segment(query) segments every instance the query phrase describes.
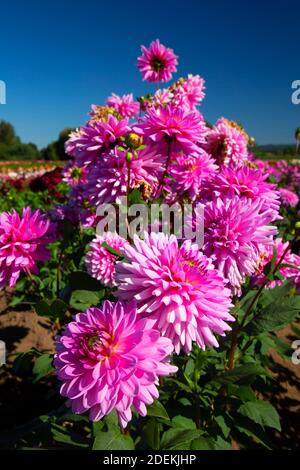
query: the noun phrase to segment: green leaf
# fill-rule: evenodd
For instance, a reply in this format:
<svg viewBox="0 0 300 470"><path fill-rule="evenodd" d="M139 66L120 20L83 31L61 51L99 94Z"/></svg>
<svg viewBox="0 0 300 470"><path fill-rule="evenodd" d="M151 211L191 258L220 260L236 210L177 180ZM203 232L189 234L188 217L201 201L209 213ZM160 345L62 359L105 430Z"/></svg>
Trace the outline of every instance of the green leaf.
<svg viewBox="0 0 300 470"><path fill-rule="evenodd" d="M143 429L145 435L146 441L150 448L155 450L159 450L160 446L160 425L159 423L156 419L150 418L146 424Z"/></svg>
<svg viewBox="0 0 300 470"><path fill-rule="evenodd" d="M172 426L174 427L184 429L182 428L191 429L196 429L196 425L194 421L191 419L181 415L178 415L173 418L172 419Z"/></svg>
<svg viewBox="0 0 300 470"><path fill-rule="evenodd" d="M122 434L120 430L116 428L112 428L106 432L101 432L101 431L96 434L92 449L93 450L134 450L134 443L131 437L127 435Z"/></svg>
<svg viewBox="0 0 300 470"><path fill-rule="evenodd" d="M199 437L191 442L190 450L212 450L215 448L215 444L213 438L203 437Z"/></svg>
<svg viewBox="0 0 300 470"><path fill-rule="evenodd" d="M279 431L281 430L280 419L279 421L279 416L275 408L268 402L260 400L262 401L248 402L240 406L238 410L239 413L255 422L263 427L266 426L274 428Z"/></svg>
<svg viewBox="0 0 300 470"><path fill-rule="evenodd" d="M162 404L157 400L154 403L147 408L147 415L151 417L163 418L164 419L170 420L170 419L166 410Z"/></svg>
<svg viewBox="0 0 300 470"><path fill-rule="evenodd" d="M275 330L280 329L286 326L299 314L300 310L300 296L296 295L298 296L285 298L280 301L275 301L270 304L266 307L258 314L254 318L247 326L245 330L247 334L252 336L256 336L262 333Z"/></svg>
<svg viewBox="0 0 300 470"><path fill-rule="evenodd" d="M81 448L88 448L88 443L83 440L81 436L76 435L71 431L69 431L62 426L61 426L54 423L51 426L51 430L53 437L54 440L65 445L69 446L73 446Z"/></svg>
<svg viewBox="0 0 300 470"><path fill-rule="evenodd" d="M215 421L216 421L224 436L226 438L229 436L230 430L229 426L227 425L223 416L222 415L218 415L220 416L215 417Z"/></svg>
<svg viewBox="0 0 300 470"><path fill-rule="evenodd" d="M165 432L162 437L161 444L161 449L164 450L172 449L185 450L190 449L191 442L201 436L201 431L192 429L180 428L172 428Z"/></svg>
<svg viewBox="0 0 300 470"><path fill-rule="evenodd" d="M53 359L53 356L48 354L44 354L42 355L36 359L33 369L33 373L35 376L33 383L35 383L39 381L39 380L47 375L54 370L52 363Z"/></svg>
<svg viewBox="0 0 300 470"><path fill-rule="evenodd" d="M120 252L112 247L106 242L103 242L101 246L106 249L109 253L119 258L123 259L124 257L124 255Z"/></svg>
<svg viewBox="0 0 300 470"><path fill-rule="evenodd" d="M254 363L248 363L234 368L234 369L219 373L211 382L216 382L221 384L240 383L250 383L255 380L258 375L266 375L266 371L259 365Z"/></svg>
<svg viewBox="0 0 300 470"><path fill-rule="evenodd" d="M77 290L73 291L70 300L70 305L74 308L78 310L82 310L83 311L92 306L93 306L97 305L104 296L105 295L105 291L104 289L100 291Z"/></svg>
<svg viewBox="0 0 300 470"><path fill-rule="evenodd" d="M228 395L231 396L236 396L240 398L243 402L248 401L256 401L256 396L254 392L250 386L243 385L229 384L228 389Z"/></svg>

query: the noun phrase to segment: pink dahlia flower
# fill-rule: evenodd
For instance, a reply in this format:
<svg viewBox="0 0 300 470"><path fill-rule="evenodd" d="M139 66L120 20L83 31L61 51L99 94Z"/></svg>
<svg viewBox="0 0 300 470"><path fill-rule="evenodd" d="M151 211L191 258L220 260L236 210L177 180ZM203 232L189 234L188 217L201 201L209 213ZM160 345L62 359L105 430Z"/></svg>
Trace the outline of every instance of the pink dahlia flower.
<svg viewBox="0 0 300 470"><path fill-rule="evenodd" d="M121 97L114 93L107 99L107 105L113 108L124 118L131 118L135 117L139 114L140 108L140 104L134 101L132 93Z"/></svg>
<svg viewBox="0 0 300 470"><path fill-rule="evenodd" d="M120 198L127 195L128 175L130 179L129 182L129 188L137 188L142 187L146 194L150 194L158 186L158 176L163 172L165 157L147 149L138 152L138 158L134 157L130 163L130 171L128 171L127 152L120 150L114 150L104 155L94 168L90 171L86 188L88 194L95 205L115 202L120 203Z"/></svg>
<svg viewBox="0 0 300 470"><path fill-rule="evenodd" d="M153 97L153 101L155 106L164 106L168 104L172 101L173 95L168 88L164 88L166 89L158 89L155 93Z"/></svg>
<svg viewBox="0 0 300 470"><path fill-rule="evenodd" d="M36 274L39 272L37 265L37 261L45 261L50 258L50 254L46 247L52 241L52 228L49 220L38 210L31 212L31 209L28 207L23 209L21 218L14 209L12 212L4 212L0 214L0 289L7 285L14 287L22 271L23 272Z"/></svg>
<svg viewBox="0 0 300 470"><path fill-rule="evenodd" d="M279 189L281 200L283 205L287 207L296 207L299 201L299 197L293 192L285 188L281 188Z"/></svg>
<svg viewBox="0 0 300 470"><path fill-rule="evenodd" d="M142 55L137 59L137 63L138 67L142 74L143 80L146 80L150 82L167 82L171 80L173 73L177 71L176 67L178 63L177 58L172 49L168 48L160 43L158 39L156 41L152 41L148 49L144 46L141 46Z"/></svg>
<svg viewBox="0 0 300 470"><path fill-rule="evenodd" d="M207 134L207 140L206 149L216 161L220 165L230 165L228 164L242 165L248 158L247 142L248 143L246 134L239 128L231 124L231 122L221 117L217 122L213 129Z"/></svg>
<svg viewBox="0 0 300 470"><path fill-rule="evenodd" d="M63 181L67 183L68 185L73 186L77 186L77 185L86 183L87 169L85 166L77 166L73 161L69 161L65 166L63 170Z"/></svg>
<svg viewBox="0 0 300 470"><path fill-rule="evenodd" d="M131 303L126 305L120 302L114 304L105 300L100 308L90 308L84 313L77 314L72 322L67 325L63 334L57 341L54 362L58 377L63 383L60 390L61 394L69 399L69 403L74 413L79 414L89 411L89 416L92 421L97 421L111 412L115 407L121 426L125 427L132 418L131 408L132 404L141 416L145 416L147 412L146 405L150 405L159 395L157 388L159 376L166 376L177 371L177 368L169 364L168 356L172 353L173 347L170 339L161 337L159 333L153 326L154 322L148 319L137 319L135 304Z"/></svg>
<svg viewBox="0 0 300 470"><path fill-rule="evenodd" d="M208 256L213 257L215 265L219 271L223 273L225 278L229 280L235 294L239 295L241 291L240 286L245 281L245 277L254 273L259 263L262 246L270 245L273 243L272 238L277 232L276 227L266 225L273 220L273 213L272 209L266 210L262 213L262 207L263 201L259 200L253 201L235 196L234 198L223 200L219 198L206 204L204 212L204 244L203 251Z"/></svg>
<svg viewBox="0 0 300 470"><path fill-rule="evenodd" d="M112 248L122 253L123 248L127 241L115 233L106 232L102 237L98 235L92 240L85 260L88 273L94 278L100 281L106 285L112 286L116 285L114 280L115 270L115 265L118 257L110 253L106 248L101 245L105 242Z"/></svg>
<svg viewBox="0 0 300 470"><path fill-rule="evenodd" d="M272 209L273 213L273 220L280 218L278 214L280 207L280 196L275 184L273 184L266 182L267 175L263 175L261 171L256 169L252 169L247 166L239 167L226 167L224 166L220 168L220 172L213 178L207 188L207 192L211 195L213 193L217 196L226 197L230 198L236 196L243 197L253 200L262 200L263 202L261 210L263 212L268 209Z"/></svg>
<svg viewBox="0 0 300 470"><path fill-rule="evenodd" d="M205 91L205 82L203 78L198 75L189 74L187 78L179 80L174 92L174 101L178 107L180 106L187 110L193 110L201 103L205 96L204 89Z"/></svg>
<svg viewBox="0 0 300 470"><path fill-rule="evenodd" d="M281 260L281 264L287 264L292 265L290 266L284 266L278 268L277 270L285 279L290 278L294 279L296 285L300 280L300 257L294 253L293 254L289 248L289 242L283 242L281 238L274 239L273 245L266 246L262 248L260 259L260 264L258 268L257 273L253 276L252 280L253 284L261 284L265 282L266 278L263 272L265 266L270 263L273 257L273 247L277 248L276 249L276 256L275 265L277 265ZM268 288L272 288L283 283L283 280L277 279L279 280L269 281L266 286ZM282 260L283 254L284 256Z"/></svg>
<svg viewBox="0 0 300 470"><path fill-rule="evenodd" d="M192 348L192 342L195 341L201 348L205 349L205 345L218 346L214 333L222 335L230 328L225 321L234 321L233 317L228 313L231 306L230 295L230 290L226 288L224 278L215 270L211 260L201 253L197 245L192 245L190 241L185 241L183 245L179 248L177 240L173 234L169 237L161 233L151 233L149 237L146 232L144 241L135 236L134 241L135 246L126 245L124 249L127 260L116 263L116 280L119 286L117 295L123 300L136 299L138 307L138 312L145 317L155 320L155 327L165 336L171 339L177 355L182 347L187 354Z"/></svg>
<svg viewBox="0 0 300 470"><path fill-rule="evenodd" d="M165 188L169 194L167 199L175 200L179 197L193 201L200 195L203 183L211 178L215 178L216 171L218 167L214 164L214 160L203 150L199 148L199 151L189 155L175 154L171 159L168 171L170 178Z"/></svg>
<svg viewBox="0 0 300 470"><path fill-rule="evenodd" d="M197 143L204 142L207 129L202 115L199 111L186 112L180 108L168 105L166 107L162 106L155 108L151 108L141 121L141 125L137 126L149 143L156 143L161 144L172 143L172 150L179 151L188 153L192 151L199 151Z"/></svg>
<svg viewBox="0 0 300 470"><path fill-rule="evenodd" d="M120 121L112 115L109 115L107 122L97 121L90 122L76 131L71 133L69 139L65 145L66 154L67 153L75 158L75 162L78 166L82 166L90 164L98 160L98 158L102 153L104 151L114 147L120 142L120 138L125 136L130 130L127 118Z"/></svg>

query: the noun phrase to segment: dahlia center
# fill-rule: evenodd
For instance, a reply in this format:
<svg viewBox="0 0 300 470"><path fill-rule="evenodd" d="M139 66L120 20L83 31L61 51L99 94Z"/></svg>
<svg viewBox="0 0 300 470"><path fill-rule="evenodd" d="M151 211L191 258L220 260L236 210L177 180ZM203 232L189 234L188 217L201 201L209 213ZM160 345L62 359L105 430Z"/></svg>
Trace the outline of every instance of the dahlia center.
<svg viewBox="0 0 300 470"><path fill-rule="evenodd" d="M90 358L97 361L102 360L106 358L110 358L117 349L117 344L115 344L115 338L111 335L104 331L99 332L95 332L84 338L83 343L83 348Z"/></svg>
<svg viewBox="0 0 300 470"><path fill-rule="evenodd" d="M151 60L151 68L155 71L157 72L163 69L165 65L165 63L161 58L157 57L156 57Z"/></svg>

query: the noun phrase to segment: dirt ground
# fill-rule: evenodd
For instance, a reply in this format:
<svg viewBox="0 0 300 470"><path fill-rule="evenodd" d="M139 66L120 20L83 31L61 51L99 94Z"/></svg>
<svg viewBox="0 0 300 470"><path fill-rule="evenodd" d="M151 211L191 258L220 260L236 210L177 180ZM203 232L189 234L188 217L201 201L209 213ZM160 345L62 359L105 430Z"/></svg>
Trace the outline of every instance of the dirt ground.
<svg viewBox="0 0 300 470"><path fill-rule="evenodd" d="M57 405L56 399L52 401L43 399L49 391L44 385L32 384L32 377L17 377L9 372L16 353L24 352L33 347L43 352L54 352L54 333L48 320L44 317L40 317L33 311L7 310L7 301L10 295L10 291L0 293L0 340L5 341L7 349L7 365L0 369L0 429L25 423L36 416L49 412L49 406ZM300 365L294 365L291 360L284 360L274 351L270 352L276 363L275 381L270 394L266 394L278 411L281 417L282 431L280 435L275 433L272 438L277 448L291 449L300 448ZM295 339L300 339L295 337L289 327L278 333L279 337L290 343Z"/></svg>

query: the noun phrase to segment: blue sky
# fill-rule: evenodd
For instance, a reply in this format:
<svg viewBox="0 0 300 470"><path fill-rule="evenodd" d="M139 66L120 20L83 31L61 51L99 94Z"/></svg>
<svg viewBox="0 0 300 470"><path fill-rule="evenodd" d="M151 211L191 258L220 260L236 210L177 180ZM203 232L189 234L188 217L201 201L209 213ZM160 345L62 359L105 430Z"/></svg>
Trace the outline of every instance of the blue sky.
<svg viewBox="0 0 300 470"><path fill-rule="evenodd" d="M154 90L153 85L143 82L135 65L141 44L148 45L151 40L158 38L179 55L179 67L176 77L198 72L206 80L207 94L201 108L206 119L213 123L221 115L240 121L259 144L293 142L294 129L300 125L300 107L291 103L291 82L300 78L299 38L300 0L257 1L223 0L206 1L196 0L109 1L95 0L68 0L22 1L12 0L0 5L0 79L7 83L7 105L0 105L0 118L11 121L24 142L32 141L43 147L56 137L63 127L76 127L84 123L91 103L101 104L112 91L120 94L133 92L135 97Z"/></svg>

